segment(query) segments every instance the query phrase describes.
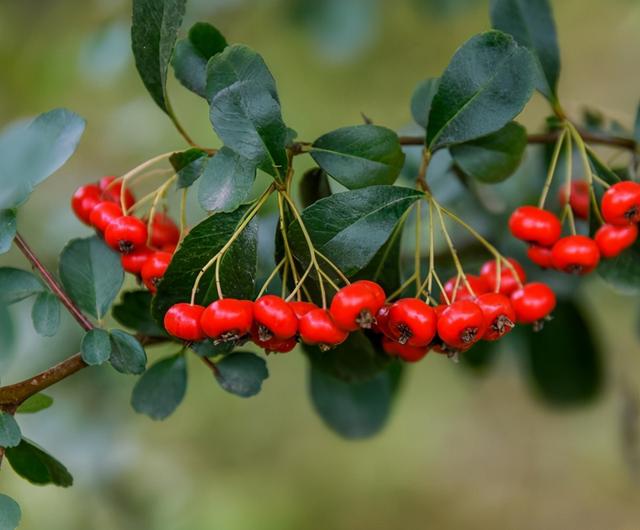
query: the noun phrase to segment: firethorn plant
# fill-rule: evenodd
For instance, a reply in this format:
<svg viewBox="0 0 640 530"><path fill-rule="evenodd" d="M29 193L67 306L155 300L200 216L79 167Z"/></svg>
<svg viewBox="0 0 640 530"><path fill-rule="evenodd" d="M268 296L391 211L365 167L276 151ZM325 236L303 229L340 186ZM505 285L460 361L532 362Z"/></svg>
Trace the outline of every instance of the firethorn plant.
<svg viewBox="0 0 640 530"><path fill-rule="evenodd" d="M58 276L47 269L16 228L16 211L33 189L71 156L83 132L84 120L63 108L40 115L27 125L9 127L0 137L0 250L16 245L38 274L9 267L0 268L0 296L7 305L34 295L33 321L41 335L55 334L61 302L86 332L76 355L24 381L0 387L0 447L14 470L32 482L70 485L73 479L64 466L21 435L14 414L46 408L51 402L41 391L86 367L108 362L119 372L141 375L132 393L132 408L155 419L164 419L179 405L186 391L188 352L201 359L224 390L245 397L257 393L268 374L263 353L286 353L299 345L310 361L310 394L316 410L330 427L348 438L372 435L385 424L405 364L420 361L431 352L463 361L514 335L531 349L532 366L540 391L550 399L571 401L592 394L598 386L597 375L584 378L586 390L576 385L575 395L548 385L539 364L549 352L594 351L589 329L564 292L558 300L543 274L523 267L524 260L505 256L493 242L507 225L530 260L542 268L583 275L595 270L620 287L626 270L639 270L640 185L634 181L639 133L615 135L592 116L585 125L567 116L556 91L560 68L555 26L548 0L492 0L491 18L494 29L473 36L457 50L441 77L421 81L412 97L411 112L422 133L404 136L372 122L334 130L305 142L283 120L276 83L262 57L246 45L231 44L209 23L196 23L182 39L178 37L186 0L133 0L132 47L138 71L150 95L179 131L188 146L153 156L122 175L91 179L71 195L71 210L95 235L73 240L61 252ZM501 182L518 170L528 143L549 146L548 170L537 186L539 197L522 199L507 221L494 212L488 219L498 223L493 230L444 204L437 193L435 158L449 162L447 178L461 180L471 197L478 185ZM170 65L179 83L205 100L211 123L223 146L214 149L197 144L180 123L169 101L167 82ZM514 120L537 90L549 101L551 115L542 134L530 134ZM277 211L272 267L258 267L257 227L266 211ZM632 154L628 169L612 171L593 150L598 145ZM146 349L156 344L176 344L177 352L147 367ZM207 216L197 224L187 224L187 194L194 192ZM301 176L299 202L295 191L297 159L315 165ZM470 248L484 252L486 261L479 267L463 258ZM120 294L125 271L137 279L139 288ZM107 328L105 319L119 296L110 314L129 331ZM585 353L580 364L591 367L598 362ZM28 463L35 460L47 469L46 477ZM578 336L566 343L566 325Z"/></svg>

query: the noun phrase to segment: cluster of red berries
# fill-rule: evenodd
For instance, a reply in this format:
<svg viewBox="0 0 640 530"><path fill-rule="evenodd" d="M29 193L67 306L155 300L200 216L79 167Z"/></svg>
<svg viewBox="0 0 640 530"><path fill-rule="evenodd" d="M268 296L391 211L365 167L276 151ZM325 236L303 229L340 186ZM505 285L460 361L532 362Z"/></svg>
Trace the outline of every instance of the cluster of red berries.
<svg viewBox="0 0 640 530"><path fill-rule="evenodd" d="M495 261L486 262L479 276L466 276L472 292L463 285L457 289L455 279L447 282L441 304L434 307L417 298L404 298L391 303L386 303L386 294L381 286L369 280L360 280L341 288L332 299L329 309L323 309L310 302L285 300L278 296L267 294L254 301L226 298L215 301L207 307L186 303L175 304L165 313L164 323L166 330L174 337L191 342L210 339L217 343L250 339L268 352L288 352L294 348L298 340L325 350L344 342L350 333L363 328L382 334L382 347L387 354L413 363L422 358L431 350L447 354L465 351L479 340L497 340L510 331L516 323L534 323L545 319L555 307L555 294L543 283L522 284L525 278L521 265L512 260L518 279L508 270L501 271L499 286Z"/></svg>
<svg viewBox="0 0 640 530"><path fill-rule="evenodd" d="M624 181L612 185L603 195L601 203L602 216L605 222L597 231L593 239L583 235L572 235L561 238L562 228L560 220L552 212L533 206L521 206L512 213L509 222L511 233L517 238L530 244L527 253L529 259L543 268L553 268L560 271L577 274L587 274L596 268L601 258L613 258L632 245L638 237L638 228L637 224L640 220L640 184L630 181ZM576 194L576 202L570 201L570 205L577 216L588 217L588 195L585 201L583 190Z"/></svg>
<svg viewBox="0 0 640 530"><path fill-rule="evenodd" d="M151 292L155 292L158 284L167 269L180 238L180 230L169 216L163 213L154 213L150 235L148 229L148 222L133 215L125 215L120 207L121 201L122 183L115 180L116 176L103 177L99 182L81 186L72 196L71 205L76 216L84 223L95 228L96 232L103 237L106 243L121 254L121 260L124 270L137 276ZM135 203L135 197L127 188L124 193L124 206L128 211Z"/></svg>

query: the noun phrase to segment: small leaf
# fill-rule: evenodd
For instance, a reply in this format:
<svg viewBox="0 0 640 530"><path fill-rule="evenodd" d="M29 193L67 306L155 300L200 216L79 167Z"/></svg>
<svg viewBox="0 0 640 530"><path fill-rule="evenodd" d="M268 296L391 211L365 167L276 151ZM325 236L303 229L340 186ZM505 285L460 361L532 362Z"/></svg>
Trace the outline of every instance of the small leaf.
<svg viewBox="0 0 640 530"><path fill-rule="evenodd" d="M81 356L85 363L89 365L99 365L109 360L111 353L111 340L108 332L99 328L94 328L86 333L83 338L81 344Z"/></svg>
<svg viewBox="0 0 640 530"><path fill-rule="evenodd" d="M598 274L617 292L627 295L636 295L640 294L640 242L636 243L615 257L601 261L597 270Z"/></svg>
<svg viewBox="0 0 640 530"><path fill-rule="evenodd" d="M19 527L22 515L20 507L17 502L7 495L0 494L0 530L14 530Z"/></svg>
<svg viewBox="0 0 640 530"><path fill-rule="evenodd" d="M13 320L6 304L3 301L0 305L0 367L10 358L15 342L15 335L16 335L14 327Z"/></svg>
<svg viewBox="0 0 640 530"><path fill-rule="evenodd" d="M519 113L532 95L535 71L531 53L525 48L518 45L512 37L497 31L490 31L472 37L455 54L441 78L437 92L432 101L427 128L427 143L432 150L448 145L470 141L501 129Z"/></svg>
<svg viewBox="0 0 640 530"><path fill-rule="evenodd" d="M260 392L263 382L269 375L265 361L254 354L246 352L236 352L226 356L216 364L219 373L216 375L216 379L222 388L228 392L245 398L253 396Z"/></svg>
<svg viewBox="0 0 640 530"><path fill-rule="evenodd" d="M300 190L300 199L304 209L321 199L330 196L332 192L331 191L330 184L325 171L317 167L306 171L300 180L299 188Z"/></svg>
<svg viewBox="0 0 640 530"><path fill-rule="evenodd" d="M117 371L127 374L140 374L144 372L147 360L145 350L135 337L121 330L113 330L110 332L111 344L111 352L110 361L112 365Z"/></svg>
<svg viewBox="0 0 640 530"><path fill-rule="evenodd" d="M44 291L44 287L38 278L31 273L23 270L9 267L0 267L0 301L5 304L9 305L30 297Z"/></svg>
<svg viewBox="0 0 640 530"><path fill-rule="evenodd" d="M146 415L155 420L162 420L171 415L183 399L186 391L187 379L186 361L184 355L178 354L158 361L145 371L134 387L131 400L132 407L138 412Z"/></svg>
<svg viewBox="0 0 640 530"><path fill-rule="evenodd" d="M26 399L17 409L15 413L23 414L32 413L36 413L40 411L48 408L52 405L54 400L48 395L42 393L38 393Z"/></svg>
<svg viewBox="0 0 640 530"><path fill-rule="evenodd" d="M166 337L167 335L164 329L158 325L152 317L151 312L151 306L153 295L147 290L125 292L122 296L121 302L113 307L112 311L112 315L121 325L134 330L139 333L151 337Z"/></svg>
<svg viewBox="0 0 640 530"><path fill-rule="evenodd" d="M18 446L6 450L6 455L7 459L16 473L30 482L38 485L51 484L63 487L70 487L73 483L73 478L64 465L41 448L26 438L22 438Z"/></svg>
<svg viewBox="0 0 640 530"><path fill-rule="evenodd" d="M404 162L404 156L396 133L384 127L366 124L357 126L341 128L323 135L314 142L311 149L311 155L321 168L325 170L328 174L349 189L356 189L374 185L391 184L395 181L401 170Z"/></svg>
<svg viewBox="0 0 640 530"><path fill-rule="evenodd" d="M17 227L16 220L16 213L15 209L4 209L0 211L0 254L3 254L9 251L16 234Z"/></svg>
<svg viewBox="0 0 640 530"><path fill-rule="evenodd" d="M411 99L411 110L412 116L416 123L426 129L428 124L428 119L433 99L438 89L440 78L429 78L420 82L415 89Z"/></svg>
<svg viewBox="0 0 640 530"><path fill-rule="evenodd" d="M0 447L8 448L17 446L20 442L21 438L21 432L19 427L13 416L4 412L0 412Z"/></svg>
<svg viewBox="0 0 640 530"><path fill-rule="evenodd" d="M253 185L256 175L256 167L255 163L226 147L222 147L206 166L203 171L198 190L198 200L204 210L210 212L231 212L240 206L247 198Z"/></svg>
<svg viewBox="0 0 640 530"><path fill-rule="evenodd" d="M452 146L450 152L457 166L466 174L486 183L495 183L505 180L519 167L527 145L527 134L525 128L515 122L511 122L500 130L487 136L461 144Z"/></svg>
<svg viewBox="0 0 640 530"><path fill-rule="evenodd" d="M223 35L213 25L203 22L198 22L191 27L187 38L181 39L176 43L172 64L176 78L187 88L202 97L206 97L206 72L209 59L226 48L228 44Z"/></svg>
<svg viewBox="0 0 640 530"><path fill-rule="evenodd" d="M83 239L74 239L67 244L61 253L59 267L60 277L67 293L80 308L94 317L100 319L106 314L122 285L124 278L124 274L118 254L111 249L97 236Z"/></svg>
<svg viewBox="0 0 640 530"><path fill-rule="evenodd" d="M36 331L39 335L46 337L52 337L57 333L60 323L60 303L57 297L52 292L44 291L37 295L31 313L33 324Z"/></svg>
<svg viewBox="0 0 640 530"><path fill-rule="evenodd" d="M200 149L194 148L183 151L174 153L169 160L178 176L176 187L179 189L190 187L201 175L209 159L206 153Z"/></svg>

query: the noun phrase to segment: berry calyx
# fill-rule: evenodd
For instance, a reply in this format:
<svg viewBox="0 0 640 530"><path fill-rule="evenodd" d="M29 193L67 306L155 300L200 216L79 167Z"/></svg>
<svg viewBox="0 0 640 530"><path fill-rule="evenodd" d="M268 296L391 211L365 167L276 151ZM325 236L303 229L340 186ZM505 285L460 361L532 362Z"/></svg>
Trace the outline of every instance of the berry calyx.
<svg viewBox="0 0 640 530"><path fill-rule="evenodd" d="M86 224L90 224L90 215L94 207L101 202L101 192L99 187L95 184L89 184L79 187L72 196L71 203L72 209L79 220Z"/></svg>
<svg viewBox="0 0 640 530"><path fill-rule="evenodd" d="M539 245L530 245L527 250L527 256L532 262L536 264L543 269L553 268L552 253L550 248L538 246Z"/></svg>
<svg viewBox="0 0 640 530"><path fill-rule="evenodd" d="M327 310L319 308L307 312L299 321L299 333L303 342L310 345L317 345L322 351L326 351L344 342L348 336L347 332L338 327Z"/></svg>
<svg viewBox="0 0 640 530"><path fill-rule="evenodd" d="M104 233L108 225L113 221L123 216L122 210L119 205L114 202L104 201L98 203L91 212L89 218L89 222L99 233Z"/></svg>
<svg viewBox="0 0 640 530"><path fill-rule="evenodd" d="M514 292L510 297L513 308L516 314L516 321L525 324L531 324L539 322L548 317L555 307L556 303L556 298L554 293L546 284L539 282L530 282Z"/></svg>
<svg viewBox="0 0 640 530"><path fill-rule="evenodd" d="M193 305L186 303L176 303L165 313L164 320L164 326L168 333L177 338L190 342L194 342L204 340L205 336L200 324L200 319L205 308L199 305Z"/></svg>
<svg viewBox="0 0 640 530"><path fill-rule="evenodd" d="M298 320L294 311L288 303L279 296L271 295L264 295L255 301L253 305L254 316L254 323L257 329L257 333L259 340L265 342L274 338L280 340L288 339L295 336L298 328Z"/></svg>
<svg viewBox="0 0 640 530"><path fill-rule="evenodd" d="M127 272L136 275L140 275L143 267L154 252L145 246L128 254L123 254L120 256L122 267Z"/></svg>
<svg viewBox="0 0 640 530"><path fill-rule="evenodd" d="M143 221L133 216L124 216L113 220L106 228L105 233L105 242L112 248L124 254L129 253L145 245L147 240L147 228Z"/></svg>
<svg viewBox="0 0 640 530"><path fill-rule="evenodd" d="M472 300L479 295L489 291L490 287L486 280L483 277L470 274L464 274L474 294L470 292L465 282L461 278L458 283L458 287L454 297L454 292L457 279L454 277L450 278L444 285L444 291L448 297L448 301L450 302L462 300ZM446 300L445 295L441 293L440 298L440 302L444 303Z"/></svg>
<svg viewBox="0 0 640 530"><path fill-rule="evenodd" d="M114 184L111 183L117 178L114 176L105 176L99 180L99 187L104 199L120 204L120 199L122 187L122 181L119 181ZM135 197L129 189L125 189L125 207L128 209L132 207L135 203Z"/></svg>
<svg viewBox="0 0 640 530"><path fill-rule="evenodd" d="M508 258L508 262L512 265L516 273L516 277L510 268L501 262L500 283L499 292L504 295L508 296L522 284L526 281L526 274L519 262L512 258ZM490 291L495 291L498 286L497 275L497 267L496 260L489 260L483 264L480 271L480 275L488 285Z"/></svg>
<svg viewBox="0 0 640 530"><path fill-rule="evenodd" d="M157 292L157 288L171 261L173 255L163 252L153 252L147 259L141 269L140 274L143 282L148 289L153 293Z"/></svg>
<svg viewBox="0 0 640 530"><path fill-rule="evenodd" d="M203 312L200 321L201 326L206 336L214 340L216 344L224 342L237 341L249 333L251 330L253 322L253 303L249 301L230 298L224 298L211 303Z"/></svg>
<svg viewBox="0 0 640 530"><path fill-rule="evenodd" d="M469 300L461 300L453 303L444 309L437 322L437 331L440 338L445 344L454 349L462 350L466 349L482 338L485 333L486 327L485 318L482 310L478 304Z"/></svg>
<svg viewBox="0 0 640 530"><path fill-rule="evenodd" d="M319 309L317 305L311 302L299 301L293 301L288 303L289 304L299 321L306 313L315 309Z"/></svg>
<svg viewBox="0 0 640 530"><path fill-rule="evenodd" d="M602 215L605 221L610 224L621 226L640 222L640 184L632 181L622 181L611 186L603 195L601 205Z"/></svg>
<svg viewBox="0 0 640 530"><path fill-rule="evenodd" d="M436 315L433 309L421 300L414 298L407 298L396 301L389 310L388 319L388 327L389 337L400 343L400 344L418 347L426 346L431 342L435 335L436 331Z"/></svg>
<svg viewBox="0 0 640 530"><path fill-rule="evenodd" d="M476 302L482 311L485 318L486 330L481 339L492 341L497 340L513 329L515 325L516 315L512 305L508 297L502 294L496 293L487 293L478 297Z"/></svg>
<svg viewBox="0 0 640 530"><path fill-rule="evenodd" d="M561 271L573 274L586 274L595 269L599 262L600 258L600 252L596 243L588 237L581 235L572 235L560 239L552 248L552 261L555 268Z"/></svg>
<svg viewBox="0 0 640 530"><path fill-rule="evenodd" d="M172 219L168 215L161 213L156 213L153 218L153 221L151 227L151 237L150 242L152 247L160 249L177 245L180 238L180 230Z"/></svg>
<svg viewBox="0 0 640 530"><path fill-rule="evenodd" d="M255 344L264 349L267 354L272 353L286 353L294 349L297 344L296 336L285 339L280 339L273 337L267 340L260 340L258 328L254 323L251 333L252 340Z"/></svg>
<svg viewBox="0 0 640 530"><path fill-rule="evenodd" d="M356 282L340 289L333 298L329 311L335 323L342 329L346 331L354 331L360 328L366 329L370 329L375 322L375 315L383 304L386 296L382 290L382 297L377 289L376 291L370 284L377 285L372 282Z"/></svg>
<svg viewBox="0 0 640 530"><path fill-rule="evenodd" d="M597 230L594 238L602 256L606 258L613 258L632 245L637 240L638 234L638 226L635 224L624 226L618 226L609 224L605 224Z"/></svg>
<svg viewBox="0 0 640 530"><path fill-rule="evenodd" d="M511 214L508 225L513 236L523 241L534 244L546 247L552 246L560 237L562 229L559 219L552 213L546 210L533 206L521 206Z"/></svg>
<svg viewBox="0 0 640 530"><path fill-rule="evenodd" d="M583 180L571 181L571 187L569 200L569 204L575 216L581 219L588 219L590 206L590 191L589 184ZM566 189L564 186L560 189L559 196L559 201L562 206L566 205L567 199Z"/></svg>
<svg viewBox="0 0 640 530"><path fill-rule="evenodd" d="M426 356L429 350L427 346L417 347L404 344L404 345L392 340L387 337L383 337L382 342L382 348L388 355L399 358L407 362L417 362Z"/></svg>

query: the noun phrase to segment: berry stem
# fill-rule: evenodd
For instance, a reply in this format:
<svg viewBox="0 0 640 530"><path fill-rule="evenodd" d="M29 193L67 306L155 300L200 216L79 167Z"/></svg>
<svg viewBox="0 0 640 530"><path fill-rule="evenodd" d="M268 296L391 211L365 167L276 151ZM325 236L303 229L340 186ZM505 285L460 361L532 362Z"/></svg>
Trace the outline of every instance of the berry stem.
<svg viewBox="0 0 640 530"><path fill-rule="evenodd" d="M180 212L180 234L179 243L182 241L186 234L187 224L187 208L188 188L184 188L181 195Z"/></svg>
<svg viewBox="0 0 640 530"><path fill-rule="evenodd" d="M548 170L547 175L539 201L538 205L541 210L544 206L554 176L562 146L567 135L567 129L564 125L562 131L557 138L552 157Z"/></svg>
<svg viewBox="0 0 640 530"><path fill-rule="evenodd" d="M271 282L275 277L279 271L286 263L286 258L282 258L267 278L264 283L256 297L256 298L260 298L266 291L268 287Z"/></svg>
<svg viewBox="0 0 640 530"><path fill-rule="evenodd" d="M150 159L137 166L119 178L113 180L120 180L122 183L120 197L121 209L126 215L126 188L128 181L136 175L144 171L153 165L161 161L169 158L173 155L175 151L164 153Z"/></svg>
<svg viewBox="0 0 640 530"><path fill-rule="evenodd" d="M160 201L165 195L168 189L177 179L177 174L175 174L158 188L155 194L151 207L149 211L149 217L147 223L147 246L150 246L152 238L153 232L153 223L157 208Z"/></svg>
<svg viewBox="0 0 640 530"><path fill-rule="evenodd" d="M416 296L418 296L421 291L422 278L421 277L421 227L422 222L421 213L421 205L422 201L418 200L415 207L416 225L414 263L414 271L416 286Z"/></svg>

